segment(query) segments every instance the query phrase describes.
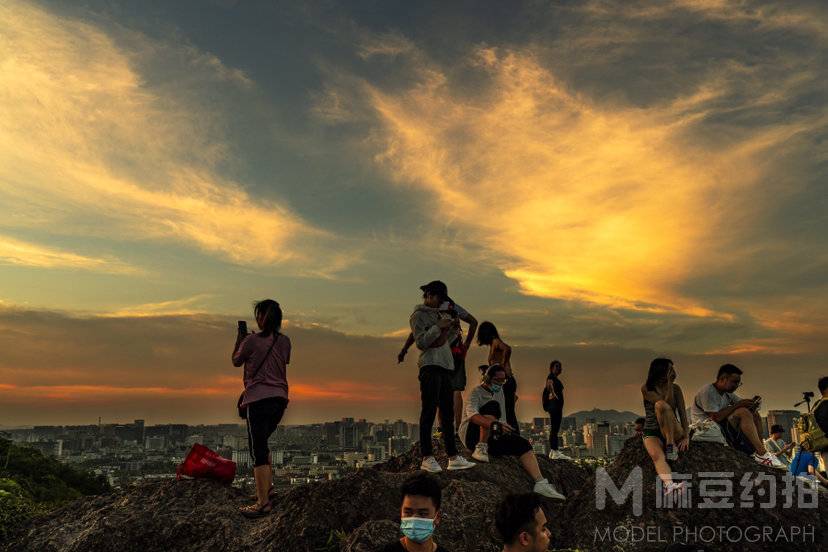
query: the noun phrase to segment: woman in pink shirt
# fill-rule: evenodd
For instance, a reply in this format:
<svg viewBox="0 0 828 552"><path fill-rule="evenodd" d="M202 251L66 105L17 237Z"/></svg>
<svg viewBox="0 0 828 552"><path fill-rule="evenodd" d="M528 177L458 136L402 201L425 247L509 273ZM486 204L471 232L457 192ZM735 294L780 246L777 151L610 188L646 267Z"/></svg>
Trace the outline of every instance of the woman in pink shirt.
<svg viewBox="0 0 828 552"><path fill-rule="evenodd" d="M237 338L232 357L233 365L237 367L244 366L243 380L245 389L240 404L240 408L246 408L246 415L249 449L253 462L257 496L257 503L242 508L241 513L247 517L261 517L271 512L270 492L272 485L272 476L268 440L281 420L288 403L288 384L286 376L286 367L290 360L291 344L288 337L280 333L282 313L279 303L268 298L255 304L254 312L260 332L247 335L240 331Z"/></svg>

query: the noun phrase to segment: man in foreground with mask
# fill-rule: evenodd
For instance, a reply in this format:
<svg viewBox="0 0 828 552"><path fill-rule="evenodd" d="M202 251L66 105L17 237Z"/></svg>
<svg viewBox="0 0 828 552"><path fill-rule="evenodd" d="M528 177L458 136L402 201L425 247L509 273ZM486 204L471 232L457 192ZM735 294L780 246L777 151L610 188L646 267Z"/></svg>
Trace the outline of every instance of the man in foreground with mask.
<svg viewBox="0 0 828 552"><path fill-rule="evenodd" d="M439 523L439 510L441 502L441 489L436 479L426 473L421 472L407 479L401 487L401 521L400 525L403 536L400 540L383 547L382 552L449 552L444 548L438 545L433 538L433 531Z"/></svg>

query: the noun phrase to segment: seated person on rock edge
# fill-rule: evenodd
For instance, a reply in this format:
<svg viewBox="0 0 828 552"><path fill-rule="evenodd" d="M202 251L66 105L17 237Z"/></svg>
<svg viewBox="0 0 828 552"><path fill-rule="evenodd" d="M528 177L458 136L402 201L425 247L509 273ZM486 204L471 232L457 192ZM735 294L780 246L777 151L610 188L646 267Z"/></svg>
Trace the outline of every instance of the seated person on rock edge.
<svg viewBox="0 0 828 552"><path fill-rule="evenodd" d="M761 438L761 418L758 413L762 397L756 396L751 399L742 399L733 392L741 385L742 370L732 364L726 364L720 367L715 382L704 386L698 391L691 406L691 417L694 424L710 419L718 424L727 443L733 448L751 456L757 463L769 467L783 467L773 454L767 452Z"/></svg>
<svg viewBox="0 0 828 552"><path fill-rule="evenodd" d="M472 389L465 404L464 418L460 427L460 437L469 450L474 450L473 458L482 462L488 462L490 456L516 456L523 467L535 481L534 492L550 498L565 499L542 475L535 455L529 442L515 433L513 428L505 421L505 401L502 387L507 379L506 371L502 366L495 364L487 368L483 376L483 383Z"/></svg>
<svg viewBox="0 0 828 552"><path fill-rule="evenodd" d="M799 447L794 457L790 463L789 470L792 475L814 479L820 482L824 485L828 485L828 480L819 471L819 460L815 453L807 451Z"/></svg>
<svg viewBox="0 0 828 552"><path fill-rule="evenodd" d="M400 540L392 543L383 548L381 552L449 552L437 544L432 537L435 526L440 522L441 489L437 480L432 476L425 473L418 473L408 478L401 487L401 521L400 525L403 536Z"/></svg>
<svg viewBox="0 0 828 552"><path fill-rule="evenodd" d="M776 424L771 427L770 435L769 438L764 441L765 447L768 452L776 456L778 460L788 467L790 463L790 460L788 454L794 447L794 443L785 443L782 437L785 429L780 425Z"/></svg>
<svg viewBox="0 0 828 552"><path fill-rule="evenodd" d="M644 446L653 461L656 471L664 484L663 489L665 493L680 491L686 487L686 483L675 483L672 478L672 470L667 462L678 460L678 451L687 451L689 444L688 424L683 394L681 388L675 383L676 373L672 360L658 357L651 362L646 382L641 388L645 413L645 420L643 428L643 440Z"/></svg>
<svg viewBox="0 0 828 552"><path fill-rule="evenodd" d="M549 530L546 526L547 520L538 496L532 493L508 495L499 503L495 515L495 525L504 543L503 552L545 552L550 545L551 535Z"/></svg>

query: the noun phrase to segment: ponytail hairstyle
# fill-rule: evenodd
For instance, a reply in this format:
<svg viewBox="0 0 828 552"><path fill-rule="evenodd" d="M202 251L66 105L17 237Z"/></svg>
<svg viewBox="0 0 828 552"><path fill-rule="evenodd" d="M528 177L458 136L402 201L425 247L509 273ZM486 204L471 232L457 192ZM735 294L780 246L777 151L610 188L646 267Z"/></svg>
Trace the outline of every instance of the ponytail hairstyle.
<svg viewBox="0 0 828 552"><path fill-rule="evenodd" d="M494 340L500 338L497 330L493 323L485 321L479 325L477 332L477 341L478 345L491 345Z"/></svg>
<svg viewBox="0 0 828 552"><path fill-rule="evenodd" d="M261 315L263 320L261 336L266 337L279 333L281 326L283 315L279 303L271 299L266 299L256 303L254 307L254 313L257 318Z"/></svg>
<svg viewBox="0 0 828 552"><path fill-rule="evenodd" d="M655 391L657 386L665 382L666 382L669 371L673 364L672 360L665 358L656 358L651 362L645 386L649 391Z"/></svg>

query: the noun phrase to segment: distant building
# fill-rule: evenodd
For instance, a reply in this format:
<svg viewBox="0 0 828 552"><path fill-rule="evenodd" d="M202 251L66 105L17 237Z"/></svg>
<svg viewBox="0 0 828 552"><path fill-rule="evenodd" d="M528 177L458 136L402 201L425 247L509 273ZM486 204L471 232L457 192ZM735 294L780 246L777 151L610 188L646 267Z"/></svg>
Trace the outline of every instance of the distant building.
<svg viewBox="0 0 828 552"><path fill-rule="evenodd" d="M606 436L606 445L608 453L607 456L613 457L619 454L623 448L628 436L623 434L612 434Z"/></svg>
<svg viewBox="0 0 828 552"><path fill-rule="evenodd" d="M249 450L234 450L232 453L232 460L237 464L237 468L248 468L252 466L252 460L248 451Z"/></svg>
<svg viewBox="0 0 828 552"><path fill-rule="evenodd" d="M162 435L155 436L146 437L145 446L146 449L152 451L160 451L165 449L165 437Z"/></svg>
<svg viewBox="0 0 828 552"><path fill-rule="evenodd" d="M532 423L532 429L539 432L548 429L551 424L551 420L547 417L534 417Z"/></svg>
<svg viewBox="0 0 828 552"><path fill-rule="evenodd" d="M576 430L577 426L577 419L573 416L563 416L561 426L561 431L570 430Z"/></svg>
<svg viewBox="0 0 828 552"><path fill-rule="evenodd" d="M411 441L409 437L403 436L395 436L389 438L388 443L388 449L389 455L394 456L402 454L408 451L411 445Z"/></svg>

